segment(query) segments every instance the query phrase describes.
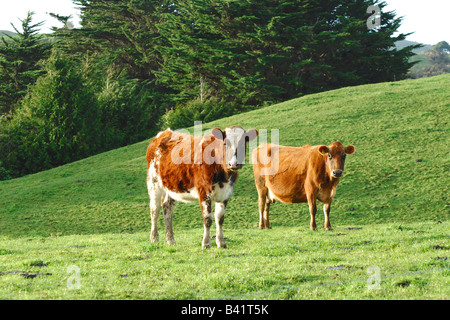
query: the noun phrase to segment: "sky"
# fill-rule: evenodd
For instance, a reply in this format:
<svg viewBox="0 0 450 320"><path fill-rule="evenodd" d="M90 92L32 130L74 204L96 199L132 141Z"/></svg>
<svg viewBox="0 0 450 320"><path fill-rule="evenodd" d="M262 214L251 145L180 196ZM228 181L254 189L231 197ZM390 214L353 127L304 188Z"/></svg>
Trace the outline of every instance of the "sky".
<svg viewBox="0 0 450 320"><path fill-rule="evenodd" d="M399 30L402 33L415 32L406 39L426 44L435 44L444 40L450 43L450 26L448 16L450 9L450 0L385 0L389 5L384 9L390 11L395 11L397 16L404 17L403 23ZM42 27L41 32L46 33L50 32L50 27L55 26L60 26L57 20L48 16L48 12L57 13L61 15L72 15L75 27L79 26L79 14L72 0L0 0L2 9L0 12L0 30L8 30L13 31L10 22L20 29L21 22L18 19L25 19L28 10L35 12L33 23L46 20L46 24Z"/></svg>
<svg viewBox="0 0 450 320"><path fill-rule="evenodd" d="M2 9L0 12L0 30L5 30L14 31L11 25L12 22L17 29L21 30L21 23L19 19L24 19L29 11L35 12L32 23L36 23L45 20L46 22L41 28L41 33L50 33L52 25L60 27L63 25L54 18L50 17L47 13L49 12L67 16L67 15L71 15L75 18L72 21L76 27L79 26L79 11L74 7L76 7L71 0L0 0L0 5Z"/></svg>
<svg viewBox="0 0 450 320"><path fill-rule="evenodd" d="M388 5L384 10L395 11L397 17L404 17L399 32L404 33L414 32L415 33L406 38L409 40L427 44L435 44L441 41L446 41L450 44L450 22L448 17L450 10L450 0L385 0Z"/></svg>

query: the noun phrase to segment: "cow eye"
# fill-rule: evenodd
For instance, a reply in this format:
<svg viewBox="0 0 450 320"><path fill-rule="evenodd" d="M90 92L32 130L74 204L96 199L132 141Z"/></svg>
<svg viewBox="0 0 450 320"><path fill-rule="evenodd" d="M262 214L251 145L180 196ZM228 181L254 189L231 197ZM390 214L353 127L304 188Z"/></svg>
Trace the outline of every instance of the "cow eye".
<svg viewBox="0 0 450 320"><path fill-rule="evenodd" d="M332 159L332 155L330 154L328 154L328 158L331 159Z"/></svg>

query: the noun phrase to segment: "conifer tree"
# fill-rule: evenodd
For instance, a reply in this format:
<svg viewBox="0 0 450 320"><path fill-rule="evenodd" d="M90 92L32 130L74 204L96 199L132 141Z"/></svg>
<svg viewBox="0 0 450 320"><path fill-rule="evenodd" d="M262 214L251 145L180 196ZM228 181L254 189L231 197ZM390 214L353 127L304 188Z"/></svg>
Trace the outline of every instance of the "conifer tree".
<svg viewBox="0 0 450 320"><path fill-rule="evenodd" d="M102 140L100 118L100 112L92 88L86 86L79 66L69 57L64 57L62 53L53 52L45 66L45 75L41 76L27 93L22 103L17 109L12 120L6 124L2 133L6 135L4 140L0 139L0 159L12 176L18 176L47 169L80 159L93 154L101 148Z"/></svg>
<svg viewBox="0 0 450 320"><path fill-rule="evenodd" d="M156 25L159 19L158 12L166 1L154 0L73 0L74 4L81 8L81 22L82 28L69 30L59 29L61 33L56 35L63 35L69 42L68 48L73 54L89 52L108 56L117 68L123 68L127 72L129 77L144 81L151 81L155 79L154 70L158 70L161 60L159 54L154 48L159 40L159 35Z"/></svg>
<svg viewBox="0 0 450 320"><path fill-rule="evenodd" d="M6 35L2 37L0 47L0 114L7 114L14 110L16 104L26 93L28 86L33 84L42 73L39 62L47 57L51 46L50 43L45 41L41 35L38 35L39 29L42 26L43 22L32 24L33 12L28 12L26 18L21 21L23 30L19 30L11 23L17 35Z"/></svg>
<svg viewBox="0 0 450 320"><path fill-rule="evenodd" d="M206 91L220 99L230 99L238 102L259 105L265 102L282 101L309 93L322 91L349 85L397 80L404 78L411 65L408 61L413 47L396 50L394 43L405 38L404 34L394 36L402 21L391 12L382 12L380 28L371 31L366 24L371 15L366 12L370 6L377 4L374 0L245 0L241 1L225 0L184 0L171 2L172 12L167 12L158 26L163 37L167 40L161 49L164 61L160 79L178 92L177 99L196 99ZM383 1L377 5L382 11L386 5Z"/></svg>

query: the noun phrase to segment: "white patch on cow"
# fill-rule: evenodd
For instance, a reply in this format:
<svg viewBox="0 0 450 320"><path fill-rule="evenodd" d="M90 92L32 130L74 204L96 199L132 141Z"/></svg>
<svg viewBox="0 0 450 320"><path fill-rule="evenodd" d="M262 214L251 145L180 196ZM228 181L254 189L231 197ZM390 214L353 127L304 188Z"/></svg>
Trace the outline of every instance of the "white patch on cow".
<svg viewBox="0 0 450 320"><path fill-rule="evenodd" d="M152 189L153 190L158 187L159 178L156 170L155 161L150 162L150 163L147 175L147 185L149 193Z"/></svg>
<svg viewBox="0 0 450 320"><path fill-rule="evenodd" d="M211 199L214 201L218 202L222 202L229 199L231 196L234 188L234 184L230 182L226 183L222 183L222 188L220 188L220 184L218 183L217 183L213 185L214 189L213 194L212 192Z"/></svg>
<svg viewBox="0 0 450 320"><path fill-rule="evenodd" d="M158 148L155 153L155 159L154 157L155 163L155 168L158 167L159 167L161 155L160 153L160 149Z"/></svg>
<svg viewBox="0 0 450 320"><path fill-rule="evenodd" d="M199 199L199 196L198 191L196 187L194 187L183 193L178 193L170 190L166 188L164 188L165 192L174 200L186 203L190 203L195 201Z"/></svg>
<svg viewBox="0 0 450 320"><path fill-rule="evenodd" d="M226 128L225 130L227 143L226 144L227 165L234 166L238 165L238 161L236 156L236 152L238 147L239 142L242 138L245 133L245 130L239 127L235 127L233 128ZM245 152L245 148L244 150L238 150L238 152Z"/></svg>
<svg viewBox="0 0 450 320"><path fill-rule="evenodd" d="M202 212L204 213L208 212L208 205L207 201L202 201L201 204L202 208Z"/></svg>
<svg viewBox="0 0 450 320"><path fill-rule="evenodd" d="M241 139L245 132L245 130L239 127L235 127L233 128L227 128L225 129L226 137L232 141L236 141L236 145Z"/></svg>
<svg viewBox="0 0 450 320"><path fill-rule="evenodd" d="M327 215L327 207L325 203L323 206L323 211L326 218Z"/></svg>
<svg viewBox="0 0 450 320"><path fill-rule="evenodd" d="M155 156L149 164L147 175L147 186L151 204L149 205L155 210L159 210L160 204L160 197L164 197L162 182L159 176L157 168L159 167L160 159L161 155L159 150L156 149Z"/></svg>
<svg viewBox="0 0 450 320"><path fill-rule="evenodd" d="M149 191L157 187L162 187L162 185L157 169L159 167L161 155L159 149L157 149L154 157L150 163L147 175L147 183L148 189Z"/></svg>

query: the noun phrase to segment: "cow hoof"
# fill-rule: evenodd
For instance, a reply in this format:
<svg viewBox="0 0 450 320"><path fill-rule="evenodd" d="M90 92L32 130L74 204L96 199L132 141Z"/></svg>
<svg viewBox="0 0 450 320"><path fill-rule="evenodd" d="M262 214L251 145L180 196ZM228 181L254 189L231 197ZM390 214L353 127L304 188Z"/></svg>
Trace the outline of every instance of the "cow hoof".
<svg viewBox="0 0 450 320"><path fill-rule="evenodd" d="M225 242L225 240L222 236L220 240L217 236L216 238L216 242L217 248L227 248L227 246Z"/></svg>
<svg viewBox="0 0 450 320"><path fill-rule="evenodd" d="M173 238L172 240L168 240L166 241L168 245L175 245L176 243L176 242Z"/></svg>
<svg viewBox="0 0 450 320"><path fill-rule="evenodd" d="M202 238L202 248L205 249L210 249L211 245L211 242L209 237L205 240L206 239Z"/></svg>
<svg viewBox="0 0 450 320"><path fill-rule="evenodd" d="M159 241L158 237L151 237L150 239L151 243L158 243Z"/></svg>

